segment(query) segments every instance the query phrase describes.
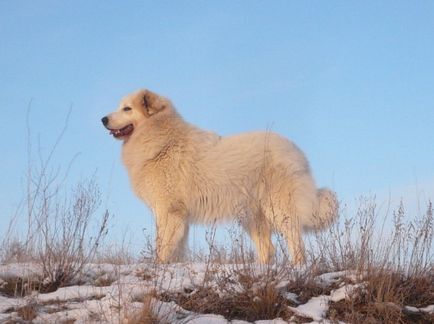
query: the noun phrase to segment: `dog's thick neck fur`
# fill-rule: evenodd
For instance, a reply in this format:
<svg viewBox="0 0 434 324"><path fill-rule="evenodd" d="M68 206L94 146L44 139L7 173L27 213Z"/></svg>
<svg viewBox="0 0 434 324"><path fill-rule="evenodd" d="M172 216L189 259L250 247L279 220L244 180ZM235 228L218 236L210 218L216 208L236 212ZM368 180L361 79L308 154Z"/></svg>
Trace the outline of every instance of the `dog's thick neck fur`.
<svg viewBox="0 0 434 324"><path fill-rule="evenodd" d="M138 126L128 140L123 143L122 154L123 161L128 171L132 184L134 190L138 196L147 201L148 205L153 209L156 203L152 196L157 187L156 183L161 181L165 183L164 188L169 185L170 179L174 179L180 176L191 174L192 170L196 169L198 161L207 149L215 145L220 137L214 133L205 131L186 122L178 113L173 106L169 106L166 111L151 117L147 120ZM169 191L176 190L176 184L172 183L170 188L165 188ZM165 170L160 174L156 174L155 170ZM145 178L150 181L136 181L136 179L143 179Z"/></svg>
<svg viewBox="0 0 434 324"><path fill-rule="evenodd" d="M165 157L170 150L177 150L179 154L186 150L191 141L191 135L196 135L199 140L210 136L215 137L219 137L216 134L205 131L186 122L173 107L168 107L166 112L151 117L137 127L131 137L123 143L123 155L139 155L143 163L150 161L156 161ZM123 162L129 167L128 159ZM140 147L140 152L136 149Z"/></svg>

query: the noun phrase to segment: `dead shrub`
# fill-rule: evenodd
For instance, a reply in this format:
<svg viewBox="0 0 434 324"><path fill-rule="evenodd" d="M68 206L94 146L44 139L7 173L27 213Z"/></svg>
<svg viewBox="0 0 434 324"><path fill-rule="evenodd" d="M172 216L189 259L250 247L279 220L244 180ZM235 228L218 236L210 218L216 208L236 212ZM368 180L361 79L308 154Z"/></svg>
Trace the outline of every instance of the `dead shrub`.
<svg viewBox="0 0 434 324"><path fill-rule="evenodd" d="M25 256L31 256L33 260L41 264L44 278L39 288L41 292L48 292L68 284L77 279L84 265L92 260L100 244L107 233L107 225L109 214L106 210L96 228L91 228L95 213L99 210L101 202L101 195L93 175L88 181L80 181L68 191L67 182L68 175L73 162L77 155L72 158L70 164L65 168L52 166L55 153L66 131L70 110L60 133L55 140L53 145L46 151L41 148L42 143L38 142L38 149L34 152L29 120L30 112L30 106L27 116L27 154L28 161L26 177L26 192L25 199L10 223L6 236L2 239L0 255L3 260L20 260ZM16 240L13 227L15 223L24 224L25 234L25 239ZM17 220L22 213L25 217L25 221Z"/></svg>
<svg viewBox="0 0 434 324"><path fill-rule="evenodd" d="M79 275L85 264L89 263L93 258L100 242L107 233L107 223L109 215L106 211L94 237L89 237L88 232L92 215L97 209L99 205L99 192L93 180L89 182L77 185L72 202L68 207L62 207L58 209L52 214L45 215L41 222L41 245L40 260L46 280L44 290L49 291L70 283Z"/></svg>
<svg viewBox="0 0 434 324"><path fill-rule="evenodd" d="M140 312L128 317L126 321L129 324L162 324L162 321L158 318L154 312L152 304L152 295L146 295L143 301L143 306L140 311Z"/></svg>
<svg viewBox="0 0 434 324"><path fill-rule="evenodd" d="M253 291L244 291L218 294L212 287L202 287L189 294L183 293L170 294L164 293L159 296L160 299L167 302L174 301L183 308L190 311L201 314L218 314L223 316L229 320L239 320L252 321L279 318L288 319L292 313L287 308L289 302L273 287L269 286L265 286Z"/></svg>
<svg viewBox="0 0 434 324"><path fill-rule="evenodd" d="M16 309L16 311L19 317L26 321L30 321L34 320L37 316L38 312L37 305L35 302L29 302L29 303L23 306Z"/></svg>
<svg viewBox="0 0 434 324"><path fill-rule="evenodd" d="M230 320L239 320L252 321L280 318L287 320L294 314L287 307L294 306L293 302L285 298L281 289L276 287L279 282L288 275L289 268L281 265L277 267L270 265L258 266L254 261L252 250L247 247L242 237L234 240L235 244L231 248L230 253L224 253L225 257L221 259L222 248L217 246L214 241L215 234L207 232L207 241L210 247L205 268L204 280L199 286L176 293L160 292L156 298L166 302L174 302L182 308L197 314L219 314ZM227 264L229 255L233 264Z"/></svg>
<svg viewBox="0 0 434 324"><path fill-rule="evenodd" d="M0 287L0 294L10 297L20 297L29 296L34 291L38 291L41 286L41 280L36 278L37 279L26 278L14 277L9 278L4 278Z"/></svg>
<svg viewBox="0 0 434 324"><path fill-rule="evenodd" d="M409 221L402 202L393 214L392 221L393 226L391 233L384 233L382 227L376 226L377 212L374 204L370 204L369 212L365 214L361 213L359 221L347 220L339 238L333 233L334 241L329 241L322 250L330 254L326 257L339 268L344 267L356 269L359 274L359 281L365 283L362 288L357 289L347 300L330 304L329 319L343 321L351 323L427 323L433 321L434 315L421 312L410 312L405 306L411 306L419 308L434 304L434 269L431 250L433 241L433 220L432 205L429 201L426 213ZM380 227L381 233L377 232Z"/></svg>

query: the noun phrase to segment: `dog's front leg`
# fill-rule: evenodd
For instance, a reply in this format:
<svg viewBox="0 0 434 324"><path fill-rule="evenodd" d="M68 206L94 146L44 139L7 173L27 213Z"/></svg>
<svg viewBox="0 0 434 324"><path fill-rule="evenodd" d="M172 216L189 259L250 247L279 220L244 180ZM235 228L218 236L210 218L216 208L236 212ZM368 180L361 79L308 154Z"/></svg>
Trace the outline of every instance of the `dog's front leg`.
<svg viewBox="0 0 434 324"><path fill-rule="evenodd" d="M188 224L186 218L186 213L183 208L172 208L164 208L157 212L156 222L157 228L157 258L159 262L166 263L176 261L180 261L183 255L188 238Z"/></svg>

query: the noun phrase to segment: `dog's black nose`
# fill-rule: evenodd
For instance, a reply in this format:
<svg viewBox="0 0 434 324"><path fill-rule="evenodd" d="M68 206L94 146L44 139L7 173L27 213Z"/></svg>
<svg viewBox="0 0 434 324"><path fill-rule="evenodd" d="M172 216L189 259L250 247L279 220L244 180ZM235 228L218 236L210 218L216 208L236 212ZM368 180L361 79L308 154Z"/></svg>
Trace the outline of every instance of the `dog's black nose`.
<svg viewBox="0 0 434 324"><path fill-rule="evenodd" d="M106 126L108 123L108 116L107 118L106 116L101 119L101 120L104 126Z"/></svg>

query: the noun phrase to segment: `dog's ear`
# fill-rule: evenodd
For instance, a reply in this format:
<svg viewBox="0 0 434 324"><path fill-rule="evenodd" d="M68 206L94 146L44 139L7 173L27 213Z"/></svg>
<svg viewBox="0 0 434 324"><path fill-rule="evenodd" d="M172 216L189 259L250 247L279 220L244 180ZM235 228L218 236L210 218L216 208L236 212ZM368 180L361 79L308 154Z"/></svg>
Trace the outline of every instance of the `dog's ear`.
<svg viewBox="0 0 434 324"><path fill-rule="evenodd" d="M147 90L143 93L142 103L146 116L150 117L161 111L166 108L167 102L165 99Z"/></svg>

